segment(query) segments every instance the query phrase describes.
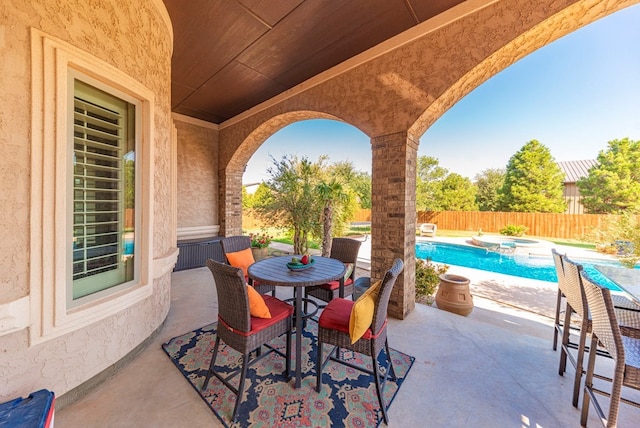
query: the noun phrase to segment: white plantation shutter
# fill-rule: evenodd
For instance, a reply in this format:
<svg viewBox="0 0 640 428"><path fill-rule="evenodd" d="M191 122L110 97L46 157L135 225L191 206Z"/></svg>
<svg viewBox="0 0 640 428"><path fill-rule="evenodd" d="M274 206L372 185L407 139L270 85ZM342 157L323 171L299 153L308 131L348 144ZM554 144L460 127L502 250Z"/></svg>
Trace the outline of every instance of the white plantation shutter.
<svg viewBox="0 0 640 428"><path fill-rule="evenodd" d="M74 102L73 197L73 299L79 298L126 282L126 260L124 256L125 204L125 155L130 154L128 150L128 112L131 106L125 101L76 80Z"/></svg>

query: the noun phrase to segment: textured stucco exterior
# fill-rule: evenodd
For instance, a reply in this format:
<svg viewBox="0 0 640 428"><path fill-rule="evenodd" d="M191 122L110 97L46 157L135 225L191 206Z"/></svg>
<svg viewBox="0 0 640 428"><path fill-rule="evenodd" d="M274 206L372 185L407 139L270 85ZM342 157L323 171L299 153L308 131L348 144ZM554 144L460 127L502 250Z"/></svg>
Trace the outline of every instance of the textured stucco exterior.
<svg viewBox="0 0 640 428"><path fill-rule="evenodd" d="M0 224L2 248L0 259L0 313L13 302L30 299L30 235L30 199L32 106L31 29L36 29L114 67L142 84L154 94L153 116L150 121L153 132L153 207L147 218L153 218L152 243L149 247L152 260L157 261L176 251L171 219L172 204L170 81L170 61L172 49L172 35L164 5L158 0L107 0L96 2L77 0L3 0L0 10L0 160L0 180L3 214ZM163 322L169 310L170 268L164 274L152 273L153 283L150 297L89 325L38 344L30 343L28 327L0 336L0 402L43 388L51 389L59 396L79 385L112 365L151 335Z"/></svg>
<svg viewBox="0 0 640 428"><path fill-rule="evenodd" d="M374 53L367 53L337 71L331 71L221 125L219 130L176 120L175 153L170 100L171 27L161 0L30 0L3 0L0 14L0 181L2 202L0 270L0 402L45 387L61 396L109 367L150 336L161 324L169 311L170 260L175 251L176 228L195 228L221 224L223 236L241 232L241 178L247 160L270 135L292 122L313 118L332 118L352 124L371 137L373 154L372 276L379 277L397 256L405 260L405 269L394 290L390 306L394 316L402 318L414 308L415 159L420 136L445 111L475 87L525 55L578 28L639 0L468 0L412 30ZM31 159L33 87L30 36L33 27L111 65L147 87L153 94L153 188L151 212L143 214L154 221L148 251L159 270L153 273L152 295L101 320L36 344L30 342L29 326L3 334L3 317L10 311L29 311L32 287L30 241L34 231L30 219ZM30 317L19 314L18 326Z"/></svg>
<svg viewBox="0 0 640 428"><path fill-rule="evenodd" d="M175 121L177 132L177 224L179 230L185 228L197 228L218 225L218 130L212 128L182 121L178 117Z"/></svg>

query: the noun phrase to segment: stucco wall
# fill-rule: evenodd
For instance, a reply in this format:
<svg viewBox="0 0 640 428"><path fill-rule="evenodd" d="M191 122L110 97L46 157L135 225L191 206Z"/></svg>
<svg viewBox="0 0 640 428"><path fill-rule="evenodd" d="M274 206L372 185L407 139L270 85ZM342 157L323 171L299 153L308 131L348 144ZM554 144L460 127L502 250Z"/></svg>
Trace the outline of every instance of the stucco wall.
<svg viewBox="0 0 640 428"><path fill-rule="evenodd" d="M194 228L218 225L218 131L210 126L184 122L178 118L174 121L177 131L177 225L179 230L186 228Z"/></svg>
<svg viewBox="0 0 640 428"><path fill-rule="evenodd" d="M155 94L154 115L152 119L154 155L153 234L152 258L158 260L171 253L174 246L171 223L170 64L172 36L163 4L158 0L105 0L98 2L79 0L3 0L0 10L0 158L0 191L3 214L0 221L1 240L0 267L0 319L3 306L28 295L30 287L29 268L30 209L31 65L30 28L35 28L72 45L112 65L143 84ZM170 271L154 275L153 293L150 297L113 315L80 329L31 347L27 328L0 337L0 402L42 388L53 390L59 396L80 384L116 362L155 331L165 318L169 308Z"/></svg>

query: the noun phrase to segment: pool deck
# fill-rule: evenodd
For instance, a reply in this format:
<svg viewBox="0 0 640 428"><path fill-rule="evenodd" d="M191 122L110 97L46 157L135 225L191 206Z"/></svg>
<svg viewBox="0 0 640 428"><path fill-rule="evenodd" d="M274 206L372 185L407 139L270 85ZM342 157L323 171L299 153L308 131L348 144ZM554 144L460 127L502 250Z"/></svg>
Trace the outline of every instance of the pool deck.
<svg viewBox="0 0 640 428"><path fill-rule="evenodd" d="M403 321L389 318L389 329L393 347L416 357L411 373L389 410L390 427L425 426L451 428L464 426L485 427L570 427L579 425L580 411L571 406L570 398L573 386L573 371L571 366L565 376L557 376L559 352L551 350L552 322L550 314L555 306L556 284L453 266L449 272L469 277L473 288L475 309L467 318L420 304ZM88 391L76 402L56 412L56 428L169 427L223 426L160 349L160 344L177 335L215 321L217 314L217 302L214 283L207 268L199 268L172 273L171 308L164 326L151 345L109 379ZM621 406L619 426L637 426L640 410L630 406ZM363 242L358 263L358 276L369 275L370 257L370 238ZM601 426L592 408L589 415L589 427ZM565 251L573 257L582 257L571 247ZM610 370L607 359L597 362ZM289 297L280 289L278 297ZM282 251L291 251L290 247L282 246ZM628 398L640 399L637 393ZM445 242L441 237L431 240Z"/></svg>
<svg viewBox="0 0 640 428"><path fill-rule="evenodd" d="M518 277L459 266L451 265L448 273L460 275L469 278L472 295L487 299L497 304L511 307L515 310L523 310L549 320L553 320L557 294L557 283ZM553 248L572 259L585 260L616 260L611 256L602 254L592 250L569 246L558 245L548 241L542 241L538 247L520 247L515 250L521 254L527 254L539 257L552 257L551 251ZM481 248L471 244L471 238L452 238L442 237L426 238L418 237L416 242L440 242L471 246L477 248Z"/></svg>
<svg viewBox="0 0 640 428"><path fill-rule="evenodd" d="M470 279L470 288L473 296L487 300L484 304L498 305L504 310L518 312L522 316L533 318L541 322L552 322L556 303L557 289L557 283L513 276L454 265L450 265L448 273L464 276ZM576 247L557 245L548 241L542 241L539 247L523 247L515 250L520 253L525 253L539 257L552 257L551 252L552 247L571 258L583 260L587 259L598 260L616 260L612 257L595 251ZM358 269L357 276L368 276L371 262L371 240L368 236L362 243L358 256ZM454 238L437 236L435 237L416 237L416 242L440 242L471 246L475 248L481 248L471 244L471 237L462 237ZM271 247L290 252L292 247L284 244L272 243Z"/></svg>

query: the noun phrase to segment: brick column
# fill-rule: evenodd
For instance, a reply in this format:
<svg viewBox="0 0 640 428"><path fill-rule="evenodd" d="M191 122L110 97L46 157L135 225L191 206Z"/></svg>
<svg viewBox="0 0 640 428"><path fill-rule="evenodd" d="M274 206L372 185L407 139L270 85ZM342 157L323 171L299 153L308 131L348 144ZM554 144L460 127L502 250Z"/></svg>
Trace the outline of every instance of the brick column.
<svg viewBox="0 0 640 428"><path fill-rule="evenodd" d="M407 133L403 132L376 137L371 140L372 146L372 211L371 216L372 226L371 235L372 243L371 266L372 278L380 279L386 270L390 268L395 257L404 260L404 270L397 280L390 299L388 314L396 318L403 319L415 308L415 253L416 231L416 165L419 140Z"/></svg>
<svg viewBox="0 0 640 428"><path fill-rule="evenodd" d="M219 204L220 236L242 235L242 191L241 193L243 171L239 171L219 170Z"/></svg>

